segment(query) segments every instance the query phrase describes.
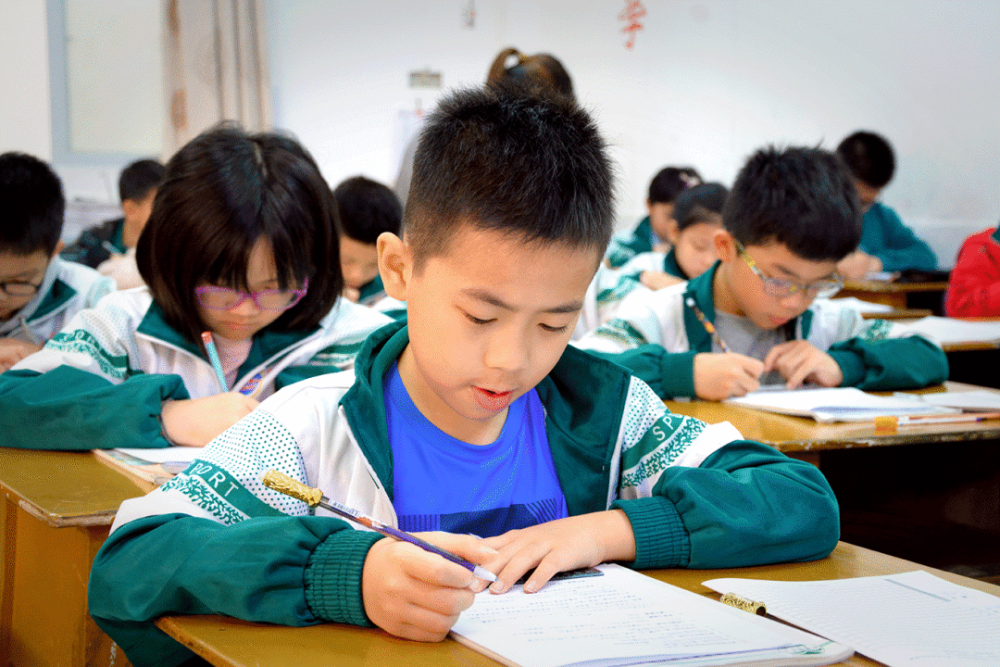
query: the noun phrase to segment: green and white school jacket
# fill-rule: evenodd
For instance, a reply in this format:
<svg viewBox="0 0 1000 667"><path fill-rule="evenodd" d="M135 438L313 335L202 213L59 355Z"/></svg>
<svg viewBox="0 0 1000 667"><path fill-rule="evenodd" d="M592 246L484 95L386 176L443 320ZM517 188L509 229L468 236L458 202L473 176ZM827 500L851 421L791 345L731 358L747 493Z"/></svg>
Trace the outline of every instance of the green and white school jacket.
<svg viewBox="0 0 1000 667"><path fill-rule="evenodd" d="M328 497L393 526L397 523L393 505L393 462L384 413L383 377L409 341L404 324L392 323L371 336L358 354L354 371L312 378L281 390L207 446L200 459L168 483L144 497L123 502L108 539L94 562L88 593L90 615L123 649L134 666L177 665L191 654L154 627L153 620L166 613L223 614L250 620L297 626L331 621L370 626L361 595L361 572L370 546L381 537L263 486L261 476L272 468L323 491ZM546 434L570 515L620 508L627 513L635 534L637 555L632 567L725 567L822 558L834 548L840 531L836 499L820 471L762 444L744 441L730 424L711 425L669 412L647 386L618 367L569 346L549 376L536 387L546 413Z"/></svg>
<svg viewBox="0 0 1000 667"><path fill-rule="evenodd" d="M585 294L581 314L573 333L572 340L578 340L613 317L626 296L634 290L642 286L639 280L639 275L624 275L621 269L609 268L602 263L598 268Z"/></svg>
<svg viewBox="0 0 1000 667"><path fill-rule="evenodd" d="M81 311L38 352L24 359L0 377L0 445L20 448L73 450L126 447L166 447L169 443L161 434L160 415L163 401L211 396L222 391L210 362L197 347L165 322L161 310L146 287L112 293L94 308ZM312 331L258 332L247 359L239 369L233 390L252 390L264 385L257 395L266 396L278 388L313 375L349 369L366 336L390 320L368 308L341 299Z"/></svg>
<svg viewBox="0 0 1000 667"><path fill-rule="evenodd" d="M12 338L37 345L42 344L53 336L80 310L93 307L104 296L116 290L116 285L113 280L84 265L64 260L57 256L49 263L39 290L35 297L9 319L0 323L0 338Z"/></svg>
<svg viewBox="0 0 1000 667"><path fill-rule="evenodd" d="M695 397L693 364L696 353L713 352L711 337L685 301L692 297L708 320L714 323L715 315L712 286L717 264L697 278L653 292L643 287L633 291L619 307L616 316L573 344L625 367L647 383L662 398ZM938 344L908 330L907 325L881 320L865 320L857 311L834 300L818 299L800 316L787 324L789 339L806 340L835 359L844 374L842 386L853 386L867 390L887 390L917 388L946 381L948 374L948 359Z"/></svg>

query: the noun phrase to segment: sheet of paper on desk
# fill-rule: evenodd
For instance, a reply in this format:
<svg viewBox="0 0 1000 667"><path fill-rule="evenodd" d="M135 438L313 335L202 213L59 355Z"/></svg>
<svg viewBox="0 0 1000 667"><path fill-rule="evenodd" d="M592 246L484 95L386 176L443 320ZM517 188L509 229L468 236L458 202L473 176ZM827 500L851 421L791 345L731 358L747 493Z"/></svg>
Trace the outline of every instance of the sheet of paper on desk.
<svg viewBox="0 0 1000 667"><path fill-rule="evenodd" d="M769 386L763 391L752 392L742 397L726 399L725 402L782 414L810 417L821 423L843 421L871 421L877 416L952 414L960 411L951 408L930 404L916 397L898 396L880 396L867 393L852 387L820 388L809 388L790 390L776 390Z"/></svg>
<svg viewBox="0 0 1000 667"><path fill-rule="evenodd" d="M894 309L891 305L875 303L862 300L855 297L840 297L833 300L835 304L842 306L848 306L861 313L891 313Z"/></svg>
<svg viewBox="0 0 1000 667"><path fill-rule="evenodd" d="M971 412L985 412L1000 411L1000 392L984 390L976 390L972 391L932 393L919 395L924 402L942 406L951 407Z"/></svg>
<svg viewBox="0 0 1000 667"><path fill-rule="evenodd" d="M1000 664L1000 598L949 582L924 571L916 571L902 574L815 582L789 582L742 579L720 579L703 582L717 592L731 592L765 603L768 614L853 648L858 652L893 667L995 667Z"/></svg>
<svg viewBox="0 0 1000 667"><path fill-rule="evenodd" d="M616 565L601 565L604 576L552 582L535 594L525 594L518 585L504 595L478 594L472 607L461 614L452 631L458 641L507 664L525 667L566 667L572 665L599 667L642 664L697 665L826 665L846 659L852 652L845 647L656 580Z"/></svg>
<svg viewBox="0 0 1000 667"><path fill-rule="evenodd" d="M936 341L941 344L1000 340L1000 321L972 321L933 316L928 316L915 321L898 325L909 331L921 334Z"/></svg>

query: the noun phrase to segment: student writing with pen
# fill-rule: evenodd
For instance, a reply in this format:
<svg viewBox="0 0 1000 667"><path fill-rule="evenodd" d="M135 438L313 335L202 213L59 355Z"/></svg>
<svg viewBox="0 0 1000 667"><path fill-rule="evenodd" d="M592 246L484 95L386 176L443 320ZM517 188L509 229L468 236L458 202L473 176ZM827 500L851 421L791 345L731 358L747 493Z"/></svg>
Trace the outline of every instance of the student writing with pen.
<svg viewBox="0 0 1000 667"><path fill-rule="evenodd" d="M280 387L312 375L349 368L363 339L389 319L339 298L343 282L335 259L337 255L336 204L314 161L296 141L273 134L250 135L234 127L220 126L193 139L170 160L137 249L137 262L147 287L110 294L94 307L80 312L41 349L0 376L0 430L4 447L78 449L180 445L202 446L256 407L258 400ZM219 354L223 382L215 374L200 334L210 331Z"/></svg>
<svg viewBox="0 0 1000 667"><path fill-rule="evenodd" d="M842 287L836 263L856 248L861 236L861 211L851 175L838 157L822 149L796 148L766 148L755 153L741 169L723 209L723 227L713 237L720 261L695 279L654 292L643 288L634 290L620 305L615 317L581 339L577 345L630 368L663 398L692 397L714 400L743 395L763 384L782 383L793 389L807 382L823 386L853 386L863 389L907 389L939 383L948 378L947 359L939 346L926 338L909 334L905 326L882 320L866 320L856 311L829 299Z"/></svg>
<svg viewBox="0 0 1000 667"><path fill-rule="evenodd" d="M719 567L822 558L835 546L839 532L836 500L819 470L758 443L744 441L731 425L710 425L668 412L649 387L620 367L567 346L586 291L612 233L612 168L603 142L588 114L567 97L536 96L508 87L461 90L444 98L420 137L401 237L387 232L378 239L380 273L389 296L406 303L408 321L388 324L367 338L352 372L315 377L280 390L207 446L198 462L154 492L122 504L111 533L94 563L88 594L90 614L137 666L182 664L192 654L154 627L161 614L212 613L295 627L329 621L379 627L396 636L423 641L440 641L480 590L503 595L526 572L525 592L539 591L555 573L615 560L636 567ZM475 577L470 569L413 544L359 529L330 512L269 488L262 479L273 469L320 491L333 503L421 538L497 576L494 583Z"/></svg>

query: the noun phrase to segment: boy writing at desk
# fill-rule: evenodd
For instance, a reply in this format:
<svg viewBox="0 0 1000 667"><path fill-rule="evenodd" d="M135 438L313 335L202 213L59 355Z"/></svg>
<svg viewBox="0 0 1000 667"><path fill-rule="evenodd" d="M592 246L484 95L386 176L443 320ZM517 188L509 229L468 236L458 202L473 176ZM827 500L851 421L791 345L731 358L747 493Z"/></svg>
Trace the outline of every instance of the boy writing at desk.
<svg viewBox="0 0 1000 667"><path fill-rule="evenodd" d="M758 150L741 170L723 209L723 229L715 232L715 246L721 261L697 278L654 292L639 288L623 300L615 317L580 340L579 345L627 367L663 397L695 397L712 400L744 395L764 384L784 383L791 389L808 382L824 386L853 386L868 390L914 388L942 382L948 377L947 358L939 346L919 336L908 336L905 327L880 320L864 320L856 311L828 299L842 287L836 263L857 248L861 233L859 201L847 170L835 155L818 149L795 148L781 149Z"/></svg>
<svg viewBox="0 0 1000 667"><path fill-rule="evenodd" d="M0 280L0 374L36 351L79 311L93 306L104 296L116 290L115 282L88 267L61 259L58 254L65 210L65 200L61 181L49 165L33 156L16 152L0 154Z"/></svg>
<svg viewBox="0 0 1000 667"><path fill-rule="evenodd" d="M498 575L490 591L503 594L522 575L534 569L524 588L536 592L555 572L617 560L635 567L715 567L822 558L835 546L839 530L836 500L818 470L757 443L743 441L731 425L710 425L669 413L646 385L614 365L567 346L588 285L602 257L612 230L612 174L603 143L588 115L567 98L535 98L521 92L488 88L462 91L444 100L428 122L417 150L403 237L385 233L378 241L380 270L388 293L408 305L408 324L390 324L371 335L356 358L353 383L346 373L312 378L278 393L210 444L199 461L151 495L122 504L110 537L95 561L89 590L90 612L137 666L181 663L191 654L151 626L160 614L216 613L291 626L331 621L378 626L397 636L424 641L440 640L487 582L433 553L362 530L265 487L260 480L270 467L321 489L333 500L402 530L423 530L425 538Z"/></svg>

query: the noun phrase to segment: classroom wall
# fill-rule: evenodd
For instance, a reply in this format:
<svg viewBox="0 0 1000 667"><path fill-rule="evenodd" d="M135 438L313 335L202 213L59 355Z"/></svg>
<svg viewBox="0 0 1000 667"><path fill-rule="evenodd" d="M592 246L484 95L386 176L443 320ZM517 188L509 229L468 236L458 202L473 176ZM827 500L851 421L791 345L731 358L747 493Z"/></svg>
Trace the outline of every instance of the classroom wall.
<svg viewBox="0 0 1000 667"><path fill-rule="evenodd" d="M896 147L900 167L883 198L933 244L942 264L950 267L961 237L1000 220L1000 48L1000 3L993 0L646 0L632 51L625 48L623 1L477 0L474 28L461 26L467 0L335 2L284 0L269 4L272 69L277 123L293 131L312 149L331 183L358 172L386 181L394 179L407 117L419 97L422 108L432 107L438 92L408 90L407 72L428 67L442 73L445 86L480 83L497 51L511 44L526 52L551 51L570 70L579 99L594 112L611 145L620 171L619 217L627 225L641 215L649 178L666 163L693 164L707 178L730 183L746 155L765 143L822 145L831 148L855 128L873 129L887 135Z"/></svg>
<svg viewBox="0 0 1000 667"><path fill-rule="evenodd" d="M706 178L730 182L747 154L765 142L834 145L851 130L863 128L884 132L895 145L901 166L883 197L934 247L943 266L949 266L963 236L1000 220L1000 51L1000 0L653 0L642 0L645 10L631 50L626 48L625 0L270 0L266 6L276 125L297 135L312 150L331 184L358 172L391 183L405 142L416 127L414 108L432 109L442 91L408 88L408 72L427 68L441 73L445 87L480 83L498 50L511 44L527 52L550 51L570 69L580 101L593 111L610 143L619 174L619 218L624 226L641 216L647 180L664 164L693 164ZM45 0L2 0L0 10L0 150L19 149L50 157L52 145ZM112 199L119 165L83 167L56 164L71 196ZM471 7L475 13L473 27L464 25Z"/></svg>
<svg viewBox="0 0 1000 667"><path fill-rule="evenodd" d="M0 152L15 150L27 152L48 160L52 157L52 141L47 30L45 0L3 0L0 4Z"/></svg>

